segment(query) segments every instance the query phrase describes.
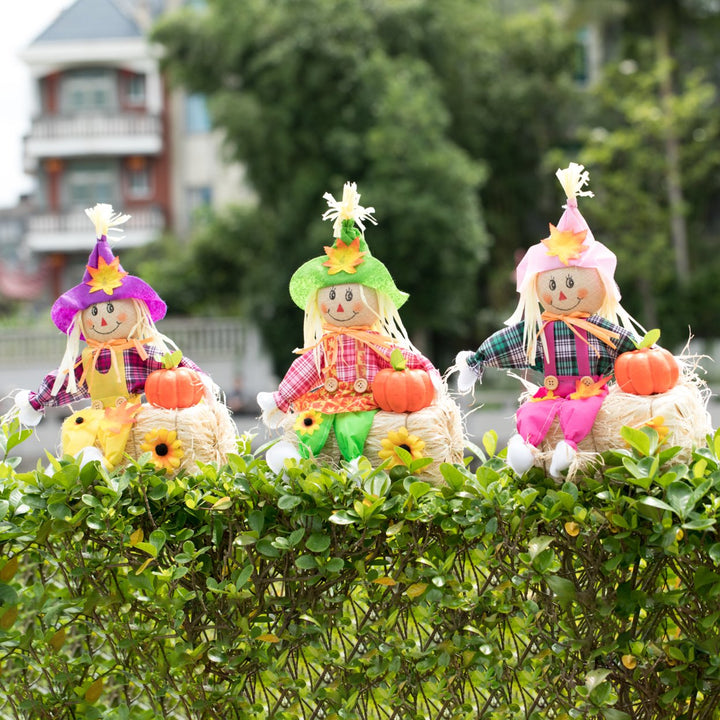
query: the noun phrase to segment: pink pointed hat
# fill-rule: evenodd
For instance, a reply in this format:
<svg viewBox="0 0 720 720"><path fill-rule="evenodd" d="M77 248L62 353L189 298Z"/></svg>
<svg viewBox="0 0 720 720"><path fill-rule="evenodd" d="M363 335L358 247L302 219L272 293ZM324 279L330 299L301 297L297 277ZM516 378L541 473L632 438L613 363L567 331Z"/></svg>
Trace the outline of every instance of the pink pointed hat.
<svg viewBox="0 0 720 720"><path fill-rule="evenodd" d="M120 266L119 257L114 256L108 241L108 234L111 228L127 221L130 215L114 214L112 206L107 204L98 204L94 208L84 211L95 225L96 231L96 243L89 256L82 282L61 295L52 306L51 317L56 326L64 333L68 333L77 313L95 304L120 299L135 299L143 301L147 306L151 320L155 322L163 318L166 312L166 305L151 286L139 278L129 274Z"/></svg>
<svg viewBox="0 0 720 720"><path fill-rule="evenodd" d="M567 203L563 206L564 212L556 227L550 224L551 235L539 243L529 248L516 270L517 291L521 294L540 272L571 266L597 269L607 291L619 300L620 293L614 278L617 261L615 254L600 242L596 241L587 223L577 207L577 196L593 197L593 193L588 190L583 191L582 187L589 182L589 174L582 165L571 163L568 167L557 171L556 175L566 193Z"/></svg>

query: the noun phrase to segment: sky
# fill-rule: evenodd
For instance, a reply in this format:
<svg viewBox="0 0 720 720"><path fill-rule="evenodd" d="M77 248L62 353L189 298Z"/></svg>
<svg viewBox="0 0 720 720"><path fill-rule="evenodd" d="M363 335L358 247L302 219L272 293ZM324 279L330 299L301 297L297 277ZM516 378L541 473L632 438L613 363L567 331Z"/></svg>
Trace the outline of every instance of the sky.
<svg viewBox="0 0 720 720"><path fill-rule="evenodd" d="M73 0L22 0L8 9L0 26L0 121L0 208L14 206L20 194L33 188L32 179L25 175L22 168L22 138L29 130L32 111L31 78L26 66L18 57L19 53L53 21L63 9L72 4Z"/></svg>

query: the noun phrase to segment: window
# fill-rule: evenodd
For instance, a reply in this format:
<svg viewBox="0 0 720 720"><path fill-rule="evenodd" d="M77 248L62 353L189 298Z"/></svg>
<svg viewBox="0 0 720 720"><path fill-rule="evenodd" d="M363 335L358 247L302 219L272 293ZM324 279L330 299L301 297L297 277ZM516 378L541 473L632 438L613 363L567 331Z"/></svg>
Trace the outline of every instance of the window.
<svg viewBox="0 0 720 720"><path fill-rule="evenodd" d="M149 197L151 193L150 173L148 167L141 167L143 168L131 169L128 170L128 196L134 199L140 199Z"/></svg>
<svg viewBox="0 0 720 720"><path fill-rule="evenodd" d="M98 160L88 160L68 164L64 186L65 200L70 207L85 208L90 207L100 202L115 204L118 196L117 189L117 171L114 164L106 161Z"/></svg>
<svg viewBox="0 0 720 720"><path fill-rule="evenodd" d="M133 74L126 77L125 86L125 101L128 106L140 107L145 105L145 75Z"/></svg>
<svg viewBox="0 0 720 720"><path fill-rule="evenodd" d="M98 111L117 111L117 102L114 72L104 69L83 69L69 71L62 77L61 96L61 111L68 114Z"/></svg>
<svg viewBox="0 0 720 720"><path fill-rule="evenodd" d="M208 133L211 129L211 124L205 95L199 94L193 94L186 97L185 105L185 112L186 130L188 134L199 133Z"/></svg>

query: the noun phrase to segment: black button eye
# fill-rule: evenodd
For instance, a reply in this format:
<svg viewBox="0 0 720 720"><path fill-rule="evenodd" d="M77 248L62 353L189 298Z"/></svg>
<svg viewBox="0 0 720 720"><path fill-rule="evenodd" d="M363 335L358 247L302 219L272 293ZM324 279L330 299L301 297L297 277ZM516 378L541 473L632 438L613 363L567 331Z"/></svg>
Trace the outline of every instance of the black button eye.
<svg viewBox="0 0 720 720"><path fill-rule="evenodd" d="M75 421L76 424L80 424L84 423L84 418L81 416L80 416L76 418Z"/></svg>

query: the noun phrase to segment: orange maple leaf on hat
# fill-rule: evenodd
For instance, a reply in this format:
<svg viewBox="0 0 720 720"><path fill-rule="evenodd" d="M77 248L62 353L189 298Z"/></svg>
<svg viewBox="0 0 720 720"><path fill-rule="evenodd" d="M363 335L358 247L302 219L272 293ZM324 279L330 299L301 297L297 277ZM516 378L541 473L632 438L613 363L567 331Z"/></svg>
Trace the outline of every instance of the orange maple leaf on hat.
<svg viewBox="0 0 720 720"><path fill-rule="evenodd" d="M341 238L336 239L336 245L332 247L324 246L324 249L329 259L322 264L329 268L328 274L333 275L343 271L350 274L356 273L356 266L360 264L364 261L363 257L366 253L360 250L360 238L358 235L350 244L346 244Z"/></svg>
<svg viewBox="0 0 720 720"><path fill-rule="evenodd" d="M104 291L108 295L112 295L115 288L122 286L122 279L130 273L120 269L119 264L119 257L116 256L109 265L103 257L99 257L98 268L92 268L88 264L87 269L92 279L86 283L90 288L90 292Z"/></svg>
<svg viewBox="0 0 720 720"><path fill-rule="evenodd" d="M550 222L550 236L542 240L543 244L548 248L547 254L551 256L556 256L564 265L568 265L570 260L578 259L582 253L586 248L582 246L587 234L587 229L576 232L570 230L566 231L561 231Z"/></svg>

